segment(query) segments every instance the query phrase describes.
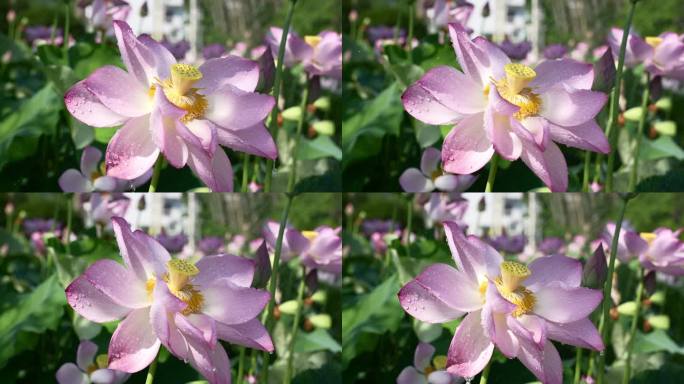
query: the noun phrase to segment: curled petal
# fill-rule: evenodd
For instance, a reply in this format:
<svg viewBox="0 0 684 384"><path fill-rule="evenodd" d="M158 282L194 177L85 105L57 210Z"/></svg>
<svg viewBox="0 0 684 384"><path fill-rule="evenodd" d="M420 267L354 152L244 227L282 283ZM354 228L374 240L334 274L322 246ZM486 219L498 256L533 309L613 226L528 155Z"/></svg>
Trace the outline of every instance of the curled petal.
<svg viewBox="0 0 684 384"><path fill-rule="evenodd" d="M66 289L66 293L67 301L72 308L82 316L91 321L101 323L116 320L121 318L130 312L130 308L117 304L108 296L99 290L83 275L75 279Z"/></svg>
<svg viewBox="0 0 684 384"><path fill-rule="evenodd" d="M70 88L66 93L64 97L64 101L68 111L77 119L85 124L95 127L112 127L120 125L127 121L128 117L119 114L106 107L86 86L84 79Z"/></svg>
<svg viewBox="0 0 684 384"><path fill-rule="evenodd" d="M484 330L481 324L481 311L478 310L467 315L458 327L455 333L448 351L447 372L464 377L473 377L483 370L490 360L494 349L494 345L484 333Z"/></svg>
<svg viewBox="0 0 684 384"><path fill-rule="evenodd" d="M593 323L587 317L574 322L568 323L562 323L546 322L548 334L548 338L567 344L583 348L593 349L599 351L604 350L604 345L601 336Z"/></svg>
<svg viewBox="0 0 684 384"><path fill-rule="evenodd" d="M263 122L260 122L251 127L240 129L233 129L220 126L216 126L215 132L219 143L231 149L275 160L278 156L278 150L273 138ZM207 121L210 125L212 123Z"/></svg>
<svg viewBox="0 0 684 384"><path fill-rule="evenodd" d="M601 127L597 124L595 120L590 120L582 124L571 127L566 127L553 124L549 124L549 133L552 140L572 147L598 152L606 154L610 152L610 145L606 136Z"/></svg>
<svg viewBox="0 0 684 384"><path fill-rule="evenodd" d="M195 174L199 178L214 192L232 192L233 188L233 173L231 164L226 154L221 148L217 148L213 156L210 157L204 150L193 145L188 145L189 153L188 164Z"/></svg>
<svg viewBox="0 0 684 384"><path fill-rule="evenodd" d="M458 174L470 174L480 169L489 162L495 150L487 136L484 127L484 112L467 116L460 121L458 123L445 138L442 149L442 161L443 167L446 172Z"/></svg>
<svg viewBox="0 0 684 384"><path fill-rule="evenodd" d="M552 192L563 192L567 190L568 178L567 164L563 155L559 148L553 142L549 142L544 152L534 142L524 142L524 148L521 157L523 161L549 188Z"/></svg>
<svg viewBox="0 0 684 384"><path fill-rule="evenodd" d="M152 138L150 128L149 115L132 118L120 129L116 133L109 143L106 152L106 161L107 175L118 178L127 180L134 179L146 173L154 164L159 154L159 150Z"/></svg>
<svg viewBox="0 0 684 384"><path fill-rule="evenodd" d="M535 71L537 76L530 82L529 87L535 89L536 92L541 93L550 88L560 83L566 84L576 89L591 89L594 78L593 68L592 64L584 63L568 58L564 58L557 60L546 60L536 66Z"/></svg>
<svg viewBox="0 0 684 384"><path fill-rule="evenodd" d="M542 107L539 114L547 119L551 122L557 125L569 127L577 126L587 122L592 119L600 112L607 100L607 95L603 93L589 90L583 90L573 89L566 86L559 86L548 90L540 95L542 102Z"/></svg>
<svg viewBox="0 0 684 384"><path fill-rule="evenodd" d="M229 325L218 322L216 323L218 338L234 344L242 345L247 347L272 352L274 349L273 343L269 334L265 327L260 323L258 319L253 319L244 323Z"/></svg>
<svg viewBox="0 0 684 384"><path fill-rule="evenodd" d="M155 76L164 77L156 71L157 60L152 51L144 44L137 39L130 27L126 22L119 20L114 20L112 24L114 29L122 59L129 73L133 75L140 83L148 86L152 84Z"/></svg>
<svg viewBox="0 0 684 384"><path fill-rule="evenodd" d="M234 130L251 128L259 123L263 122L273 108L275 101L272 96L249 92L244 91L230 84L226 84L207 96L209 106L205 114L206 118L217 125L225 128Z"/></svg>
<svg viewBox="0 0 684 384"><path fill-rule="evenodd" d="M112 336L109 346L109 368L130 373L138 372L146 367L155 359L160 346L160 341L156 336L150 322L150 315L149 308L133 310L124 320L120 322Z"/></svg>

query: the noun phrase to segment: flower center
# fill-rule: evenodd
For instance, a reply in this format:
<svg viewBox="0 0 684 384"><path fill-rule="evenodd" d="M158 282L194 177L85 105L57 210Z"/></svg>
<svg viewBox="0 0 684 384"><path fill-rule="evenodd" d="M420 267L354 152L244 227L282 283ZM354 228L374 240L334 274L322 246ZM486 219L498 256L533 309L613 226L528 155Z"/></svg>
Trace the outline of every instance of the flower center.
<svg viewBox="0 0 684 384"><path fill-rule="evenodd" d="M321 41L323 39L319 36L315 35L309 35L304 37L305 42L313 48L316 48Z"/></svg>
<svg viewBox="0 0 684 384"><path fill-rule="evenodd" d="M518 121L537 114L541 108L541 98L526 86L536 77L536 73L531 67L517 63L510 63L505 65L504 69L506 74L505 78L495 81L495 85L500 95L506 100L520 108L520 110L513 115ZM487 86L485 93L487 96L489 90Z"/></svg>
<svg viewBox="0 0 684 384"><path fill-rule="evenodd" d="M86 369L86 373L89 375L93 373L95 371L99 369L103 369L108 367L109 363L108 362L108 355L106 354L101 354L96 357L95 362L89 365Z"/></svg>
<svg viewBox="0 0 684 384"><path fill-rule="evenodd" d="M301 231L302 235L310 241L313 241L318 236L318 232L314 231Z"/></svg>
<svg viewBox="0 0 684 384"><path fill-rule="evenodd" d="M642 232L644 233L640 233L640 237L646 241L649 245L654 241L657 236L655 233L650 233Z"/></svg>
<svg viewBox="0 0 684 384"><path fill-rule="evenodd" d="M536 299L532 292L520 284L532 273L525 265L517 262L509 261L505 261L500 266L501 272L501 276L497 277L494 282L498 291L505 299L514 304L517 308L512 312L512 316L518 317L532 311L536 302Z"/></svg>
<svg viewBox="0 0 684 384"><path fill-rule="evenodd" d="M181 259L173 259L166 263L168 272L164 277L172 294L173 294L188 305L182 312L183 315L187 315L200 312L203 302L203 297L200 291L195 288L190 282L191 278L195 276L199 273L199 269L193 264Z"/></svg>
<svg viewBox="0 0 684 384"><path fill-rule="evenodd" d="M432 172L430 176L432 181L434 181L443 174L441 169L438 167L437 169Z"/></svg>
<svg viewBox="0 0 684 384"><path fill-rule="evenodd" d="M651 36L645 38L646 43L650 45L654 48L656 48L662 43L663 39L660 37L655 37Z"/></svg>
<svg viewBox="0 0 684 384"><path fill-rule="evenodd" d="M187 64L177 64L171 65L171 77L163 80L157 80L158 85L162 87L165 95L169 101L178 107L185 110L187 112L180 120L185 123L203 116L208 106L208 103L205 96L198 93L198 88L192 87L198 80L202 79L203 75L197 67ZM157 89L155 84L148 90L151 98Z"/></svg>

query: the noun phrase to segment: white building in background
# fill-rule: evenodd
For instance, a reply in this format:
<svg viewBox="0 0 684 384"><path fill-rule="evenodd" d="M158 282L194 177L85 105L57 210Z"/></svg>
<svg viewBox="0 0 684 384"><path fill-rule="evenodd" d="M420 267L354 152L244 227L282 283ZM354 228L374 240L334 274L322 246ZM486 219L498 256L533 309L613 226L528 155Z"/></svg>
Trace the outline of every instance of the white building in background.
<svg viewBox="0 0 684 384"><path fill-rule="evenodd" d="M506 35L513 41L518 42L528 38L527 24L530 19L526 6L526 0L467 0L474 5L474 10L468 23L468 27L473 29L474 33L480 35L492 35L494 42L501 42ZM482 11L484 7L489 2L490 14L487 18L483 18Z"/></svg>
<svg viewBox="0 0 684 384"><path fill-rule="evenodd" d="M526 199L524 193L496 193L492 194L472 193L466 193L461 196L467 200L469 204L463 220L468 226L468 233L483 236L486 232L491 236L499 235L504 231L510 235L525 234L529 243L534 243L539 233L539 210L536 195L528 194ZM480 203L484 197L484 210L480 211Z"/></svg>

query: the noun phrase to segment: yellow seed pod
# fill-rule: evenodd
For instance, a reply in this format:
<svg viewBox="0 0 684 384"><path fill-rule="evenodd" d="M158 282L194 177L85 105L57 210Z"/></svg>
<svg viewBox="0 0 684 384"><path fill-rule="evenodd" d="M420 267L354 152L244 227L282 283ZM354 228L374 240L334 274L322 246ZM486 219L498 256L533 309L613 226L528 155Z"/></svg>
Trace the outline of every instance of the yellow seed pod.
<svg viewBox="0 0 684 384"><path fill-rule="evenodd" d="M644 240L650 245L655 239L658 236L654 233L650 233L642 232L644 233L640 233L640 237Z"/></svg>
<svg viewBox="0 0 684 384"><path fill-rule="evenodd" d="M187 64L175 64L171 66L171 79L174 89L178 94L183 95L187 93L192 87L196 81L200 80L203 76L197 67Z"/></svg>
<svg viewBox="0 0 684 384"><path fill-rule="evenodd" d="M318 235L318 233L314 231L301 231L302 235L311 241L315 239Z"/></svg>
<svg viewBox="0 0 684 384"><path fill-rule="evenodd" d="M517 63L509 63L504 66L504 70L506 75L506 79L509 91L512 94L517 94L531 82L536 76L536 72L531 67Z"/></svg>
<svg viewBox="0 0 684 384"><path fill-rule="evenodd" d="M662 42L664 40L660 37L656 37L650 36L645 38L646 43L650 45L654 48L658 47Z"/></svg>
<svg viewBox="0 0 684 384"><path fill-rule="evenodd" d="M185 260L177 259L173 259L167 262L168 276L169 276L168 281L169 288L174 292L180 291L186 284L190 277L197 275L199 273L199 269L193 264Z"/></svg>
<svg viewBox="0 0 684 384"><path fill-rule="evenodd" d="M309 35L304 37L305 42L309 45L314 48L316 48L322 39L320 36L316 35Z"/></svg>
<svg viewBox="0 0 684 384"><path fill-rule="evenodd" d="M521 263L516 262L512 261L504 261L500 266L502 281L505 288L510 291L517 289L521 282L530 276L531 272L528 267Z"/></svg>

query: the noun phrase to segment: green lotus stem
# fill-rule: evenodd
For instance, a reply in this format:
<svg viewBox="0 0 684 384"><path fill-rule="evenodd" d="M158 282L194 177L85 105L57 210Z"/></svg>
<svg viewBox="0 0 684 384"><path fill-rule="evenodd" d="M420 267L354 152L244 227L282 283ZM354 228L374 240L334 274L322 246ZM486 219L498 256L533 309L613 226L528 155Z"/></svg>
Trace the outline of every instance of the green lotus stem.
<svg viewBox="0 0 684 384"><path fill-rule="evenodd" d="M409 62L413 62L412 51L412 44L414 29L414 15L415 11L414 0L408 0L407 2L409 15L407 40L405 43L408 54Z"/></svg>
<svg viewBox="0 0 684 384"><path fill-rule="evenodd" d="M274 82L272 94L275 99L275 104L271 113L271 117L269 129L271 135L275 137L277 133L278 101L280 96L283 68L283 64L286 47L287 39L297 0L290 0L290 3L285 23L283 27L283 30L278 52ZM265 179L264 184L264 192L270 192L271 188L271 182L274 164L274 160L270 159L267 162Z"/></svg>
<svg viewBox="0 0 684 384"><path fill-rule="evenodd" d="M68 51L69 46L68 42L69 42L70 16L71 8L71 0L68 0L65 5L65 24L63 40L62 45L64 61L66 66L69 66L69 62Z"/></svg>
<svg viewBox="0 0 684 384"><path fill-rule="evenodd" d="M289 176L288 185L288 193L292 193L294 190L296 179L297 164L298 150L304 125L306 121L307 111L307 105L309 94L310 79L307 74L307 77L302 95L302 99L300 103L300 114L295 135L295 144L293 148L291 156L292 158L292 168Z"/></svg>
<svg viewBox="0 0 684 384"><path fill-rule="evenodd" d="M485 367L481 375L480 379L479 384L485 384L488 382L488 378L492 361L490 360Z"/></svg>
<svg viewBox="0 0 684 384"><path fill-rule="evenodd" d="M624 384L628 384L631 376L631 364L633 348L640 314L642 305L642 299L644 283L644 269L639 266L638 279L639 277L636 293L636 308L635 313L632 319L630 334L627 346L627 354L622 383Z"/></svg>
<svg viewBox="0 0 684 384"><path fill-rule="evenodd" d="M245 194L248 190L249 180L249 170L251 157L249 154L245 154L244 157L242 175L242 179L241 192Z"/></svg>
<svg viewBox="0 0 684 384"><path fill-rule="evenodd" d="M246 348L244 347L240 347L240 351L238 364L238 368L235 382L238 384L242 383L243 379L244 371L244 365L246 352Z"/></svg>
<svg viewBox="0 0 684 384"><path fill-rule="evenodd" d="M293 373L294 350L296 339L299 329L299 324L303 308L303 301L306 282L306 272L303 266L302 269L302 276L300 280L297 296L297 308L293 322L289 347L288 352L287 368L284 383L286 384L290 384L292 379Z"/></svg>
<svg viewBox="0 0 684 384"><path fill-rule="evenodd" d="M583 350L582 348L577 348L576 355L575 368L573 384L578 384L580 383L581 375L582 358Z"/></svg>
<svg viewBox="0 0 684 384"><path fill-rule="evenodd" d="M588 192L589 190L589 186L591 157L591 152L587 151L585 151L584 162L583 175L582 192Z"/></svg>
<svg viewBox="0 0 684 384"><path fill-rule="evenodd" d="M485 189L485 192L488 193L493 191L493 187L497 172L498 168L498 155L495 153L492 158L490 164L490 169Z"/></svg>
<svg viewBox="0 0 684 384"><path fill-rule="evenodd" d="M615 265L619 237L628 202L632 196L627 194L623 199L618 218L613 235L607 277L604 283L603 291L602 312L599 328L605 347L609 346L609 328L607 323L611 306L611 291ZM599 361L597 375L597 384L603 384L605 361L605 353L599 354Z"/></svg>
<svg viewBox="0 0 684 384"><path fill-rule="evenodd" d="M412 220L413 216L412 205L412 195L409 195L409 198L407 202L407 224L405 237L406 249L406 253L409 258L411 256L410 247L410 239L412 227Z"/></svg>
<svg viewBox="0 0 684 384"><path fill-rule="evenodd" d="M70 238L72 223L73 198L73 195L69 194L67 196L67 221L63 239L65 247L67 254L71 255L70 248Z"/></svg>
<svg viewBox="0 0 684 384"><path fill-rule="evenodd" d="M269 291L271 296L271 300L269 300L266 311L264 314L263 322L266 326L267 329L270 335L273 327L273 316L274 300L280 263L280 259L285 228L292 202L294 198L294 194L288 194L287 202L282 214L280 225L274 251L274 258L272 266L272 273L269 282ZM269 370L268 369L269 353L265 351L263 353L263 365L262 378L260 382L268 383Z"/></svg>
<svg viewBox="0 0 684 384"><path fill-rule="evenodd" d="M618 59L618 64L615 79L615 85L612 92L609 118L606 132L609 138L610 146L611 150L608 159L607 178L605 188L606 192L613 192L613 173L615 158L617 139L618 138L616 124L619 112L619 101L626 48L630 29L638 0L632 0L628 16L623 29L623 34Z"/></svg>
<svg viewBox="0 0 684 384"><path fill-rule="evenodd" d="M152 177L148 190L148 192L156 192L160 176L163 161L163 157L160 155L155 163Z"/></svg>
<svg viewBox="0 0 684 384"><path fill-rule="evenodd" d="M650 77L647 72L646 77L646 85L642 95L641 114L635 139L635 145L633 157L633 164L630 175L628 192L634 192L638 179L638 168L641 144L644 139L643 137L646 120L648 113L648 103L650 96Z"/></svg>
<svg viewBox="0 0 684 384"><path fill-rule="evenodd" d="M157 357L155 357L155 358L149 367L148 370L146 378L145 384L151 384L153 383L157 365Z"/></svg>

